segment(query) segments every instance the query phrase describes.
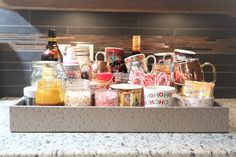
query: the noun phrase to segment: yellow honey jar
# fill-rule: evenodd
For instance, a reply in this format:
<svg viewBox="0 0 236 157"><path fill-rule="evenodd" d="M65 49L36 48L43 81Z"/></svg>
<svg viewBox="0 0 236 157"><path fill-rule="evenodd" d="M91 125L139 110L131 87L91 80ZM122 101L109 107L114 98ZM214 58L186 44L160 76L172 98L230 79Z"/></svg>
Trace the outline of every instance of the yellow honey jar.
<svg viewBox="0 0 236 157"><path fill-rule="evenodd" d="M43 68L42 79L39 80L37 85L37 89L35 99L35 104L39 106L60 106L64 105L64 95L62 86L62 82L61 80L56 78L56 71L54 68L50 68L46 67L48 68Z"/></svg>

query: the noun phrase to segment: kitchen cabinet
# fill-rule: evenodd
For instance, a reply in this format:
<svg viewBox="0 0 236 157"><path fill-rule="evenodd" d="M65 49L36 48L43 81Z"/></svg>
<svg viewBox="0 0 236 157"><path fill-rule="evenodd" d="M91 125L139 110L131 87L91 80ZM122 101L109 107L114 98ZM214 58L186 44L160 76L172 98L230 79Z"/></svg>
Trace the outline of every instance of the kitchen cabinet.
<svg viewBox="0 0 236 157"><path fill-rule="evenodd" d="M79 11L94 11L117 12L137 12L158 13L211 13L236 14L236 0L223 0L225 1L219 0L32 0L0 0L0 7L10 9L18 9L29 10L27 9L36 10L56 10Z"/></svg>

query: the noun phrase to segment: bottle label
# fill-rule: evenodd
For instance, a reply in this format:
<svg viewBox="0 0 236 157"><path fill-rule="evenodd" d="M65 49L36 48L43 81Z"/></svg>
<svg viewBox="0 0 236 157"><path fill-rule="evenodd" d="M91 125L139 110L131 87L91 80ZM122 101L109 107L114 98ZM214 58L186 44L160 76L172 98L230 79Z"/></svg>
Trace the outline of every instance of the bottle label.
<svg viewBox="0 0 236 157"><path fill-rule="evenodd" d="M140 52L140 45L141 39L140 41L140 36L133 36L132 43L132 51L135 52Z"/></svg>
<svg viewBox="0 0 236 157"><path fill-rule="evenodd" d="M48 41L52 42L56 42L57 40L57 38L48 38Z"/></svg>

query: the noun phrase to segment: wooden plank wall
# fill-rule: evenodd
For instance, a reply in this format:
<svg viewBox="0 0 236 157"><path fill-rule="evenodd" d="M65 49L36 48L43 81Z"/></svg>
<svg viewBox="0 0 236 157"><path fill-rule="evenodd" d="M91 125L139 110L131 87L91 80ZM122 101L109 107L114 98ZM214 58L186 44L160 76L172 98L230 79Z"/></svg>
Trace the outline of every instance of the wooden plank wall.
<svg viewBox="0 0 236 157"><path fill-rule="evenodd" d="M236 97L236 31L236 16L217 14L168 14L132 13L113 13L91 12L46 11L12 11L0 9L0 97L9 96L22 96L22 88L30 84L31 66L31 61L40 59L40 55L43 51L47 41L47 30L51 28L57 28L59 39L59 43L82 42L89 42L94 44L95 48L95 52L104 50L104 47L112 46L124 48L128 55L131 50L131 41L132 35L139 34L142 40L142 52L146 54L151 54L159 52L171 52L176 48L186 49L196 51L200 59L201 63L208 61L216 65L217 71L217 80L215 92L216 97L232 98ZM207 79L210 79L210 73L206 74Z"/></svg>

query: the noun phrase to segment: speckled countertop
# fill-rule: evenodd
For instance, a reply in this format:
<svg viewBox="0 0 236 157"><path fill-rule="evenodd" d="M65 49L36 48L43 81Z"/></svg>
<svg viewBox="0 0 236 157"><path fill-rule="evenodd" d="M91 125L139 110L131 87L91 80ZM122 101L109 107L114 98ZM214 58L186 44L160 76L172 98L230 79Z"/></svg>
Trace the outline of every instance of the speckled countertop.
<svg viewBox="0 0 236 157"><path fill-rule="evenodd" d="M0 101L0 156L46 156L108 156L106 157L114 156L142 156L173 157L171 156L180 157L223 157L223 156L236 157L236 99L218 99L217 101L230 107L230 133L224 134L210 134L212 133L203 134L175 133L177 134L161 133L11 133L9 130L9 105L14 104L15 100L7 100Z"/></svg>

